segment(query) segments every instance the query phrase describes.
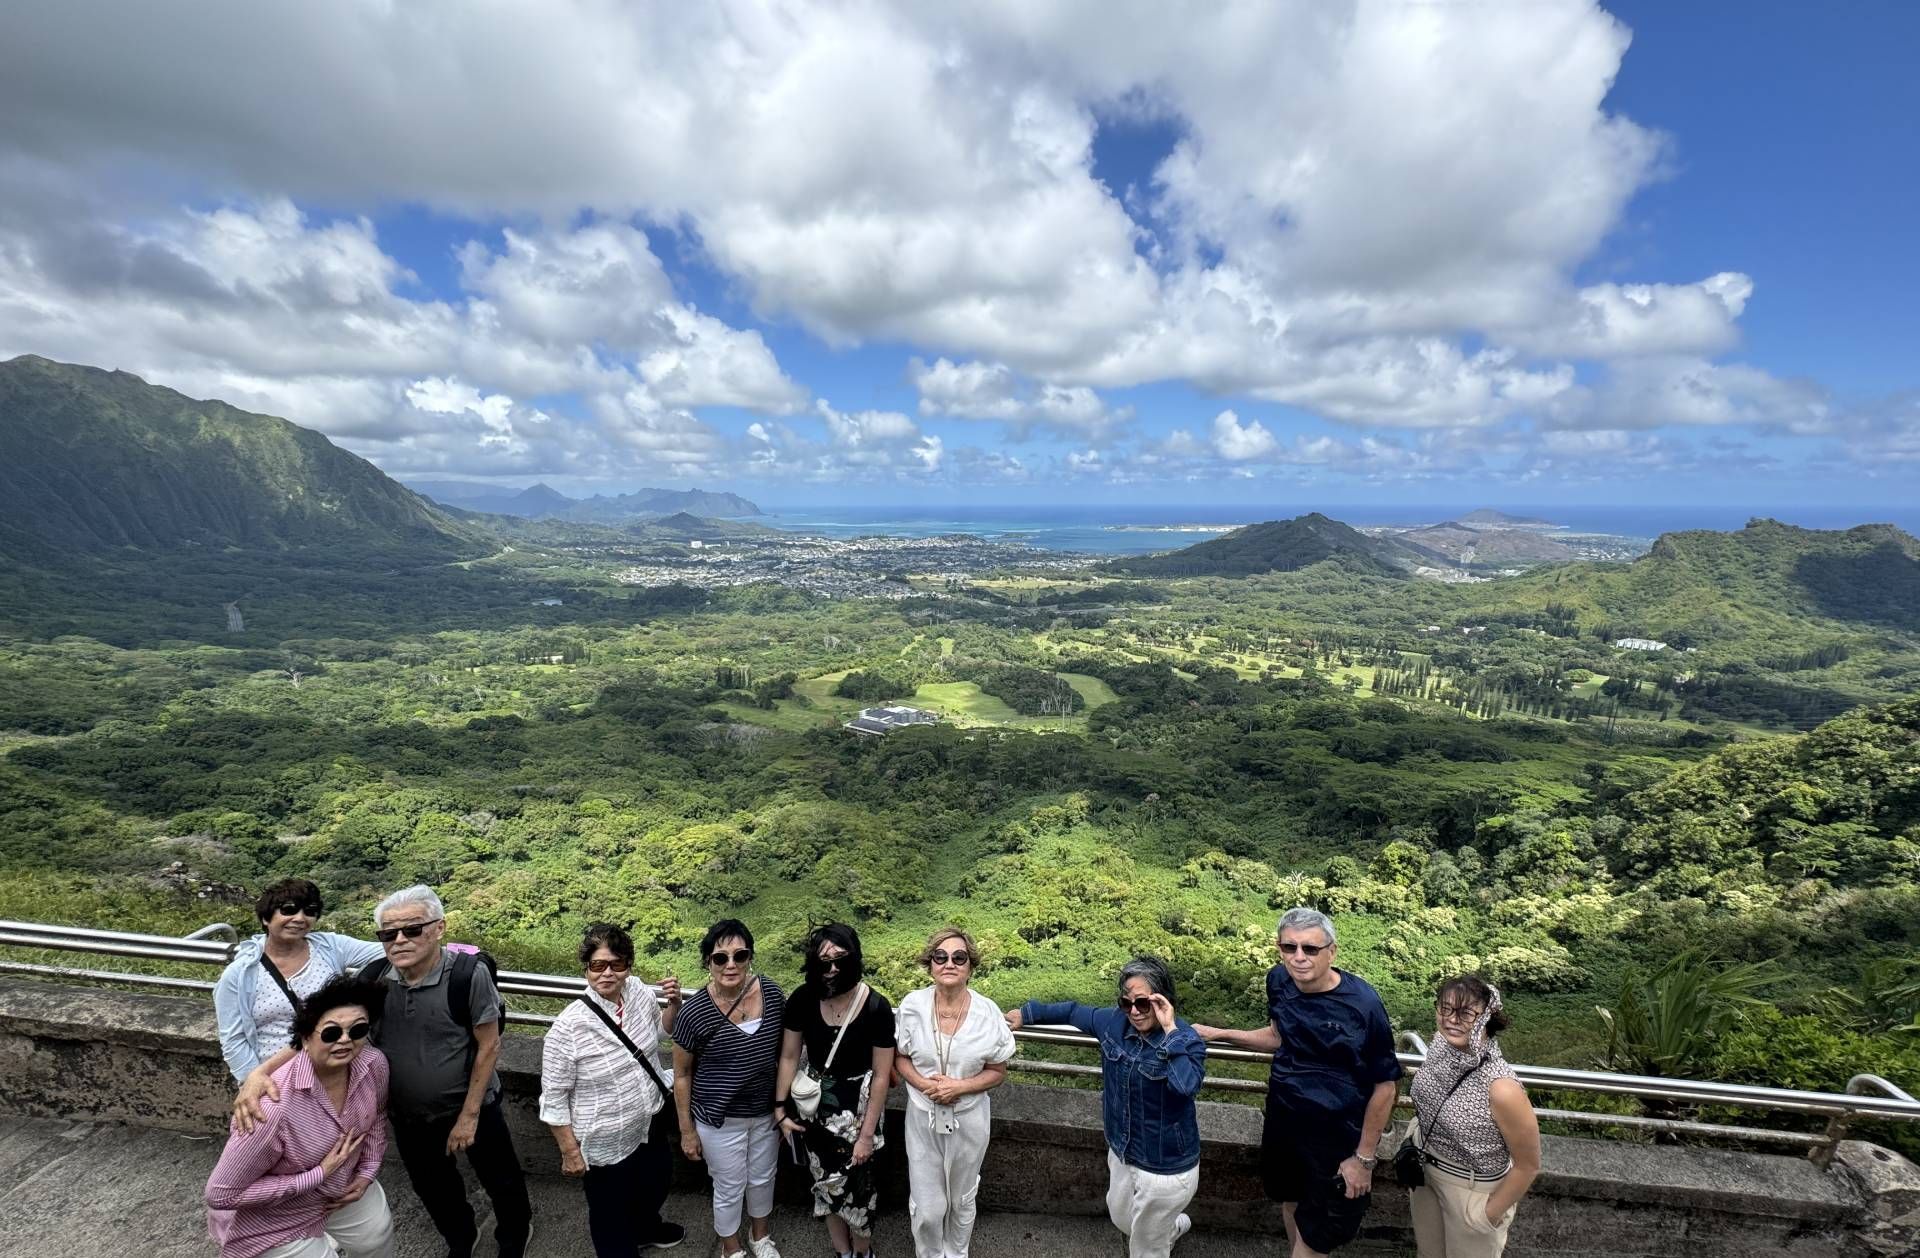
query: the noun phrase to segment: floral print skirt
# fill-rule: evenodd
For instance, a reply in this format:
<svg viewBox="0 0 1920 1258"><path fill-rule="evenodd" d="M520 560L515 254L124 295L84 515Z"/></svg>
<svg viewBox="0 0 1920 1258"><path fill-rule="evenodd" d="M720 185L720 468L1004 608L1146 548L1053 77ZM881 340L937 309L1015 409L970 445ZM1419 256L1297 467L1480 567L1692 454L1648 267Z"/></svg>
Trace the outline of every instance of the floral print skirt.
<svg viewBox="0 0 1920 1258"><path fill-rule="evenodd" d="M871 1071L855 1080L829 1077L823 1080L819 1108L808 1123L802 1141L813 1183L813 1212L816 1217L838 1214L855 1233L869 1234L871 1214L877 1207L876 1159L885 1137L878 1129L873 1138L874 1157L858 1167L852 1165L853 1146L858 1139L872 1080Z"/></svg>

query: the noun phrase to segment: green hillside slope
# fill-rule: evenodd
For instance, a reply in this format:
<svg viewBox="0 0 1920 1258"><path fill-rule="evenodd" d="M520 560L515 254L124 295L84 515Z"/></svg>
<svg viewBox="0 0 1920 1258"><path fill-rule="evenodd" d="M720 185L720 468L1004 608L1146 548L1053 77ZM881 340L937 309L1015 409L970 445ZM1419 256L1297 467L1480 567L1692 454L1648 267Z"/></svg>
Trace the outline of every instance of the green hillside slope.
<svg viewBox="0 0 1920 1258"><path fill-rule="evenodd" d="M1353 571L1397 577L1408 562L1448 563L1441 556L1418 553L1389 539L1372 539L1347 525L1316 512L1290 519L1253 524L1178 551L1118 560L1108 565L1112 570L1146 576L1243 576L1274 571L1294 571L1333 559Z"/></svg>
<svg viewBox="0 0 1920 1258"><path fill-rule="evenodd" d="M338 546L422 555L483 553L492 544L484 528L444 512L314 431L215 401L197 401L129 374L24 356L0 364L0 550L26 561L46 551L101 551L119 547L172 548L187 545L254 548Z"/></svg>

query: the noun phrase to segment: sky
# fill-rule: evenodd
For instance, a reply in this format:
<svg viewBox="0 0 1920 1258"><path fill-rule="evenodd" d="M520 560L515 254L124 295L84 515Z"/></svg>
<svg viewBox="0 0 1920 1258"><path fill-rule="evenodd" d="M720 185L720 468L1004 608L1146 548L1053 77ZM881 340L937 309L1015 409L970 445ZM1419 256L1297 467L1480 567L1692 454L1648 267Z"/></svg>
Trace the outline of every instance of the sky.
<svg viewBox="0 0 1920 1258"><path fill-rule="evenodd" d="M549 484L576 495L649 486L735 490L765 504L1430 502L1697 505L1848 512L1911 502L1920 483L1920 257L1910 236L1919 215L1920 7L1891 0L1822 8L1777 2L1237 3L993 0L958 6L772 0L690 6L559 0L532 7L493 0L204 0L188 7L66 0L13 14L0 71L0 360L24 353L130 371L183 392L291 418L406 479Z"/></svg>

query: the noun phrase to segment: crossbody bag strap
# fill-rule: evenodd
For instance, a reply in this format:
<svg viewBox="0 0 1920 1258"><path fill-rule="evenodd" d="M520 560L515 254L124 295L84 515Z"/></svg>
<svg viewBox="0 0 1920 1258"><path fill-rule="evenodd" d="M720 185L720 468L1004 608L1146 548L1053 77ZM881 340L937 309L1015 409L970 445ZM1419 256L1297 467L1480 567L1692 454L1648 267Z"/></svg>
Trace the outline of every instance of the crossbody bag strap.
<svg viewBox="0 0 1920 1258"><path fill-rule="evenodd" d="M1436 1121L1449 1101L1466 1079L1487 1063L1488 1058L1484 1056L1468 1070L1462 1073L1448 1090L1434 1113ZM1420 1117L1417 1103L1414 1107L1421 1138L1419 1144L1423 1144L1429 1133L1427 1121Z"/></svg>
<svg viewBox="0 0 1920 1258"><path fill-rule="evenodd" d="M580 1002L595 1013L606 1026L610 1029L644 1069L660 1093L663 1103L671 1092L648 1057L630 1038L615 1020L602 1008L591 1000L582 998Z"/></svg>
<svg viewBox="0 0 1920 1258"><path fill-rule="evenodd" d="M294 991L288 981L271 961L263 949L258 962L287 998L296 1018L302 1008L302 1000Z"/></svg>
<svg viewBox="0 0 1920 1258"><path fill-rule="evenodd" d="M828 1055L820 1070L823 1075L829 1071L842 1041L851 1022L864 1014L869 992L863 982L857 994L857 999L849 1003L849 1015L841 1025Z"/></svg>

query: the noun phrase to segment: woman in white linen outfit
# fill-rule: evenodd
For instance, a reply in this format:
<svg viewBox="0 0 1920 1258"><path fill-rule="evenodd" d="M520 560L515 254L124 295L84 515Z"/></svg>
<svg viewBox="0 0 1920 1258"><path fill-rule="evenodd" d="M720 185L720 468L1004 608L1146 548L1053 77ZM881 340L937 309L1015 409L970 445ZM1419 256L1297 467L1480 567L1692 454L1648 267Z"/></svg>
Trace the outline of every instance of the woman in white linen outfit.
<svg viewBox="0 0 1920 1258"><path fill-rule="evenodd" d="M1012 1034L996 1004L967 986L979 964L979 953L970 935L955 926L934 932L920 957L934 982L905 996L898 1009L896 1071L909 1086L904 1126L910 1185L910 1223L918 1258L966 1258L977 1211L977 1192L991 1127L990 1090L1005 1080L1007 1062L1016 1051Z"/></svg>

